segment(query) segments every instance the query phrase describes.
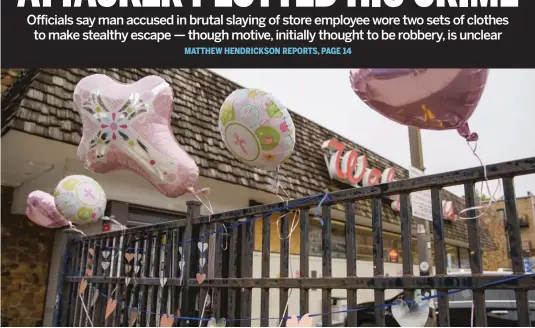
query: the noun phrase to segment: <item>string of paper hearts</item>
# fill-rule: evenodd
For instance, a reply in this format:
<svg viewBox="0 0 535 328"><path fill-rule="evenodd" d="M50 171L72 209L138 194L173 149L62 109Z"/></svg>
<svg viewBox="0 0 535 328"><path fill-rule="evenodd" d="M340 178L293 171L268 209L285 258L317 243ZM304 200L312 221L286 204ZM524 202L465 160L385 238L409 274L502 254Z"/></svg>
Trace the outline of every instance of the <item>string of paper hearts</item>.
<svg viewBox="0 0 535 328"><path fill-rule="evenodd" d="M357 312L365 310L370 310L398 306L400 302L396 302L391 304L382 304L374 306L356 308L317 314L305 314L301 316L272 317L268 318L246 318L230 320L220 318L218 322L215 318L209 318L186 317L178 315L162 314L160 324L161 327L170 327L176 319L208 322L209 327L223 327L222 323L245 321L253 321L266 319L271 320L287 320L287 327L297 327L295 326L309 327L313 326L312 321L314 317L343 313ZM458 289L414 300L408 300L402 301L406 304L411 304L415 302L420 302L455 294L469 289ZM535 276L535 273L531 273L520 276L510 277L479 286L479 288L484 288L509 282L531 276ZM120 302L108 297L106 294L98 293L108 300L106 312L106 318L112 313ZM127 306L129 310L155 315L156 313L149 311L141 311L137 308ZM171 325L166 325L172 320ZM162 322L162 317L165 320ZM94 301L91 305L93 307Z"/></svg>

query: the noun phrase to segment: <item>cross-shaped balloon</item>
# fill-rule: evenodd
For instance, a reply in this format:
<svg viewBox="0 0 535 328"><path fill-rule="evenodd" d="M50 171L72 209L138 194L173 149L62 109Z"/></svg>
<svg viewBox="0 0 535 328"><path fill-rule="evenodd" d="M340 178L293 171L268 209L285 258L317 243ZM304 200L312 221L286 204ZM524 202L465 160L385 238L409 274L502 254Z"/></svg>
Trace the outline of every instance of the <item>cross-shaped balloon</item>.
<svg viewBox="0 0 535 328"><path fill-rule="evenodd" d="M122 84L105 75L97 74L84 78L77 84L74 94L74 106L82 117L83 133L77 154L85 163L86 169L98 173L106 173L114 170L125 169L135 172L149 180L161 193L168 197L178 197L187 192L193 192L193 187L200 173L195 162L178 144L170 126L173 109L173 90L165 80L156 76L149 76L131 84Z"/></svg>

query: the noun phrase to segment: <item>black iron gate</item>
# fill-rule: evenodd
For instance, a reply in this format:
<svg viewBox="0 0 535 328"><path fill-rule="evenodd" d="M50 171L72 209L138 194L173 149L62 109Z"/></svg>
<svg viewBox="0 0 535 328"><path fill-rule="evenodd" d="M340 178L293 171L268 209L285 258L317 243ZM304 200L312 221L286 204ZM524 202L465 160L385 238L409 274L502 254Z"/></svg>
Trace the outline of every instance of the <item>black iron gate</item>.
<svg viewBox="0 0 535 328"><path fill-rule="evenodd" d="M385 289L404 289L408 294L415 289L434 289L439 294L455 289L469 289L473 291L475 326L486 326L485 289L511 289L515 291L519 326L531 326L527 292L535 288L535 276L524 275L520 229L516 206L513 180L515 176L535 173L535 157L487 166L487 179L502 179L505 199L507 228L511 254L513 275L483 276L479 220L467 220L471 276L447 276L445 244L440 192L443 187L464 184L466 207L476 206L474 184L485 179L482 167L428 176L369 187L345 190L282 203L264 205L208 216L200 216L200 203L189 202L186 220L82 237L70 234L56 305L55 325L74 327L79 326L129 326L171 326L206 326L209 317L226 318L227 326L251 326L252 294L254 288L260 289L260 326L269 326L269 289L279 289L280 317L284 316L289 289L300 289L300 315L309 313L309 289L322 289L322 315L318 319L324 327L332 325L331 294L332 289L347 289L348 326L357 326L357 289L374 289L376 326L385 326ZM331 237L331 205L342 202L345 207L346 245L355 245L355 200L372 199L373 255L374 277L356 277L356 247L346 247L347 278L332 278ZM261 278L252 278L255 219L295 209L300 209L300 278L289 278L289 239L280 240L280 278L270 278L270 220L262 219L262 258ZM413 275L411 231L412 223L409 193L431 189L436 276L420 277ZM384 276L382 225L382 197L400 194L403 277ZM309 278L309 209L321 205L322 229L322 274L320 278ZM450 326L449 307L447 297L438 297L438 326ZM289 229L288 220L281 220L281 233L287 236ZM205 306L208 292L211 306ZM474 209L468 216L477 216ZM491 284L504 279L508 280L497 284Z"/></svg>

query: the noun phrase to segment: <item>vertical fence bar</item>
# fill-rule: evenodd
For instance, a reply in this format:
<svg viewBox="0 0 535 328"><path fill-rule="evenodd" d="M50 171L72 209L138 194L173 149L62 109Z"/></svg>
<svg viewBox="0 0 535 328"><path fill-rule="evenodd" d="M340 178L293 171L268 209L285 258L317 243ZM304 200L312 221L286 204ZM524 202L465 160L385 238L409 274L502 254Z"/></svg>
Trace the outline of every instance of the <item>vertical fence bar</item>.
<svg viewBox="0 0 535 328"><path fill-rule="evenodd" d="M409 193L403 193L399 195L400 207L400 219L401 233L402 255L402 264L403 276L413 276L413 265L412 242L412 212L410 204ZM414 291L412 290L404 289L404 293L405 299L413 299L414 295Z"/></svg>
<svg viewBox="0 0 535 328"><path fill-rule="evenodd" d="M94 293L98 293L99 295L96 301L91 310L91 318L95 326L102 326L101 322L103 318L102 309L107 300L102 297L103 289L105 285L96 283L90 287L95 288ZM101 252L105 244L104 238L100 237L95 243L93 260L94 272L97 276L104 276L103 269L101 263L102 259Z"/></svg>
<svg viewBox="0 0 535 328"><path fill-rule="evenodd" d="M165 279L169 278L166 272L166 267L165 265L167 249L169 241L167 231L160 231L158 238L159 244L156 250L158 257L155 261L155 271L157 271L160 279L157 289L156 304L156 326L159 327L162 314L168 314L166 310L165 303L165 289L167 284Z"/></svg>
<svg viewBox="0 0 535 328"><path fill-rule="evenodd" d="M225 228L224 231L218 230L219 232L215 236L215 253L214 260L215 262L213 266L214 269L213 274L213 279L218 279L222 278L224 250L225 252L228 248L228 244L226 243ZM222 318L222 306L221 301L223 300L221 288L216 287L212 289L212 312L215 318ZM212 231L217 230L217 224L213 224Z"/></svg>
<svg viewBox="0 0 535 328"><path fill-rule="evenodd" d="M435 257L436 273L439 275L443 275L447 274L446 263L446 254L444 234L444 226L442 204L440 197L440 188L431 188L432 213L433 219L434 243ZM439 327L450 327L449 310L449 304L448 297L438 297ZM440 294L448 291L447 289L438 289L436 292Z"/></svg>
<svg viewBox="0 0 535 328"><path fill-rule="evenodd" d="M241 264L241 277L246 278L252 277L254 241L254 233L255 221L253 218L241 226L242 232L241 255L242 253ZM242 290L241 311L241 319L245 319L240 322L242 326L247 327L251 326L252 296L252 288L245 288Z"/></svg>
<svg viewBox="0 0 535 328"><path fill-rule="evenodd" d="M172 229L172 244L170 248L171 256L171 261L169 271L170 272L169 276L173 278L177 278L180 276L179 267L180 256L179 249L179 242L181 241L180 234L180 228ZM179 301L180 293L179 295L180 287L178 286L173 286L169 288L168 295L170 299L170 309L168 314L177 315L179 308Z"/></svg>
<svg viewBox="0 0 535 328"><path fill-rule="evenodd" d="M231 236L230 237L229 252L228 275L229 278L237 278L238 249L238 229L230 229ZM227 295L227 318L230 323L236 318L236 306L237 288L229 288Z"/></svg>
<svg viewBox="0 0 535 328"><path fill-rule="evenodd" d="M309 255L310 251L309 234L309 223L310 219L309 214L309 208L301 208L300 211L300 278L309 278ZM300 314L303 315L309 312L309 289L302 288L300 291Z"/></svg>
<svg viewBox="0 0 535 328"><path fill-rule="evenodd" d="M78 241L73 248L72 255L72 268L71 276L77 276L80 274L78 273L79 267L80 253L82 242ZM71 288L71 302L70 306L75 303L78 296L78 283L74 282L71 282L72 287ZM74 326L75 314L75 309L70 308L68 312L68 326Z"/></svg>
<svg viewBox="0 0 535 328"><path fill-rule="evenodd" d="M77 269L78 271L77 276L82 277L85 275L85 264L86 258L83 254L87 254L87 242L81 241L80 249L77 253L77 262L78 260ZM80 300L79 290L81 281L78 281L76 288L76 297L74 305L75 305L74 310L74 320L73 324L76 326L80 326L81 319L82 313L82 306Z"/></svg>
<svg viewBox="0 0 535 328"><path fill-rule="evenodd" d="M382 203L380 198L372 198L372 224L373 246L373 256L374 276L384 276L384 255L382 229ZM385 307L378 307L385 303L384 289L380 289L374 288L374 300L376 308L375 311L375 323L377 327L385 327Z"/></svg>
<svg viewBox="0 0 535 328"><path fill-rule="evenodd" d="M74 269L74 258L75 254L72 247L74 244L73 235L68 232L64 232L63 239L64 237L63 262L59 272L57 288L57 298L60 301L55 305L53 323L52 321L53 326L60 326L69 327L70 323L68 322L70 309L68 308L72 302L72 294L74 287L74 283L65 281L65 276L72 276Z"/></svg>
<svg viewBox="0 0 535 328"><path fill-rule="evenodd" d="M117 279L123 275L124 265L124 254L123 250L125 241L125 236L123 233L120 237L116 237L115 240L118 238L119 240L115 242L116 254L112 260L112 266L115 262L114 269L113 273ZM113 327L121 326L121 321L120 323L121 315L121 309L126 301L126 293L123 293L123 290L126 291L124 283L124 279L122 282L115 284L116 294L115 299L118 303L116 308L112 315L113 317L112 322L114 322Z"/></svg>
<svg viewBox="0 0 535 328"><path fill-rule="evenodd" d="M331 209L330 205L322 205L322 218L323 222L322 237L322 277L332 277L332 254L331 237L332 233L331 222ZM332 327L332 307L331 289L322 288L322 311L325 315L322 316L322 327Z"/></svg>
<svg viewBox="0 0 535 328"><path fill-rule="evenodd" d="M192 222L200 216L201 203L196 201L187 201L187 215L186 228L183 241L183 255L185 262L183 276L183 285L181 293L182 299L182 307L181 316L194 317L195 303L194 305L195 297L192 297L192 288L188 286L190 285L189 279L196 277L196 273L198 273L198 266L199 254L197 246L197 241L199 236L200 230L199 224L193 225ZM181 320L181 325L188 325L188 321Z"/></svg>
<svg viewBox="0 0 535 328"><path fill-rule="evenodd" d="M346 253L346 257L347 277L357 277L357 268L356 263L357 259L356 254L356 240L355 203L354 201L349 201L345 203L345 231ZM347 305L348 309L355 309L357 306L357 289L347 289ZM353 327L357 327L357 312L352 311L347 313L347 326Z"/></svg>
<svg viewBox="0 0 535 328"><path fill-rule="evenodd" d="M111 255L107 259L110 264L108 274L110 278L114 277L116 274L117 264L114 262L117 260L116 255L120 248L119 243L116 237L112 237L111 251ZM108 300L112 299L117 302L120 292L117 284L108 283ZM115 318L117 311L117 307L105 321L106 326L114 327L115 325L114 320L115 322Z"/></svg>
<svg viewBox="0 0 535 328"><path fill-rule="evenodd" d="M137 277L144 278L148 276L148 267L147 263L150 246L151 245L150 232L146 232L142 234L143 244L141 253L141 257L137 262L137 267L134 268L134 272ZM137 309L146 309L145 305L147 304L146 298L148 286L144 285L140 285L135 287L139 289L138 302ZM143 320L147 320L148 314L144 311L138 311L138 319L135 325L138 327L142 326Z"/></svg>
<svg viewBox="0 0 535 328"><path fill-rule="evenodd" d="M292 214L291 212L284 212L279 215L287 215L283 218L279 219L280 237L281 235L280 244L280 277L285 278L289 277L289 247L290 249L288 234L289 236L289 221ZM288 297L289 289L285 288L279 288L279 317L284 317L288 316L286 304L288 303ZM282 326L286 326L286 320L282 318Z"/></svg>
<svg viewBox="0 0 535 328"><path fill-rule="evenodd" d="M157 251L159 251L159 247L158 232L153 231L149 233L150 243L150 249L144 254L151 254L145 261L148 268L148 277L152 278L156 277L156 262ZM146 321L145 323L146 327L156 326L156 323L159 322L153 309L154 295L154 285L149 285L146 298Z"/></svg>
<svg viewBox="0 0 535 328"><path fill-rule="evenodd" d="M137 232L135 235L131 235L131 239L127 244L128 249L124 251L130 254L133 254L134 258L129 262L125 266L125 277L129 277L130 279L128 286L125 287L127 292L128 302L124 311L126 319L128 323L130 319L130 313L133 312L137 313L136 321L140 319L139 311L133 310L136 299L137 293L137 283L134 279L134 268L138 259L137 260L138 252L140 247L139 242L139 235Z"/></svg>
<svg viewBox="0 0 535 328"><path fill-rule="evenodd" d="M481 246L479 237L481 233L479 219L469 219L467 222L468 235L470 252L470 263L472 275L481 275L483 271ZM482 289L473 289L473 295L475 323L474 325L478 327L487 327L487 321L484 290ZM472 208L476 205L474 185L473 183L468 183L464 185L465 193L465 202L467 208ZM475 209L470 209L467 213L467 217L476 217L477 213Z"/></svg>
<svg viewBox="0 0 535 328"><path fill-rule="evenodd" d="M90 276L96 276L96 271L94 265L94 261L93 257L90 253L89 249L95 249L96 240L88 241L88 253L87 257L86 274L84 275L90 274ZM94 293L94 288L92 288L93 284L91 283L86 287L87 300L85 303L88 312L85 317L84 323L83 327L87 327L90 319L92 322L91 315L91 309L89 305L90 300L91 300Z"/></svg>
<svg viewBox="0 0 535 328"><path fill-rule="evenodd" d="M198 259L194 262L196 264L198 273L206 275L208 278L208 269L210 264L208 262L208 258L210 246L210 239L208 233L209 226L202 224L199 228L199 232L200 236L199 241L194 243L193 247L196 247L199 253ZM195 292L197 295L197 307L199 310L198 317L202 318L207 315L206 308L206 295L208 295L208 288L203 288L201 284L201 287ZM205 262L201 264L201 256L204 258ZM200 253L202 248L202 254Z"/></svg>
<svg viewBox="0 0 535 328"><path fill-rule="evenodd" d="M78 327L85 327L87 320L89 314L88 305L90 299L90 295L91 288L89 287L90 283L88 285L84 293L81 298L82 302L80 310L80 316L79 320ZM92 246L93 242L89 241L85 241L85 252L83 255L82 260L84 265L82 275L83 276L88 278L93 275L92 267L90 264L91 260L91 256L89 250Z"/></svg>
<svg viewBox="0 0 535 328"><path fill-rule="evenodd" d="M261 278L265 279L270 277L270 258L271 248L270 244L271 238L271 216L264 216L262 219L262 241L261 274ZM261 317L260 326L265 327L269 327L269 316L270 318L269 309L270 306L269 301L269 288L261 288L261 296L260 315Z"/></svg>
<svg viewBox="0 0 535 328"><path fill-rule="evenodd" d="M525 270L523 262L523 256L521 235L516 204L516 199L513 178L503 178L504 195L507 225L507 229L509 241L513 272L517 275L521 275L525 274ZM518 316L518 325L521 327L531 327L529 304L527 294L527 290L515 290L517 314Z"/></svg>

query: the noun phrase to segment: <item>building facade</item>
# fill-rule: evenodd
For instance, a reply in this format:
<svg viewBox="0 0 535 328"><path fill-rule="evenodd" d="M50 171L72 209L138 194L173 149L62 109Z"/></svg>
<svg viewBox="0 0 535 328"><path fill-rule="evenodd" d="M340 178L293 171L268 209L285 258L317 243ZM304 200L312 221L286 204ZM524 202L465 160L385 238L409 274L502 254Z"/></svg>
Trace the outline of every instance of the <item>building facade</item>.
<svg viewBox="0 0 535 328"><path fill-rule="evenodd" d="M530 259L535 258L535 196L530 192L525 196L516 198L516 205L521 234L523 254L524 258ZM506 218L506 209L504 200L500 200L497 202L492 204L492 210L494 211L500 222L505 222ZM502 233L507 232L506 225L502 223L504 229L492 234L495 236L501 232ZM509 245L507 244L505 248L509 254Z"/></svg>
<svg viewBox="0 0 535 328"><path fill-rule="evenodd" d="M266 172L252 168L236 160L222 142L217 126L219 109L225 98L239 86L205 69L29 69L25 70L2 70L2 324L32 326L50 323L55 293L54 267L60 262L53 243L62 233L34 226L24 215L27 195L34 190L52 192L58 182L67 175L80 174L91 176L101 184L108 197L108 213L128 227L181 219L185 218L187 196L174 199L164 197L145 180L132 172L118 171L103 175L89 173L75 155L81 136L81 119L72 107L72 93L77 82L84 77L96 73L105 74L123 83L129 83L148 75L159 75L173 87L175 94L175 115L172 127L178 141L195 160L201 170L197 188L207 187L211 189L209 197L215 212L229 211L254 205L281 201L273 191L274 177ZM330 191L351 188L355 181L346 181L336 174L336 152L328 144L342 146L344 151L355 151L359 157L365 156L370 174L359 181L360 185L380 183L384 172L391 179L400 180L409 178L408 170L297 114L291 113L297 132L297 144L293 155L282 167L280 173L281 183L292 199ZM455 219L455 214L464 208L463 199L442 190L448 263L450 268L469 268L469 254L466 223ZM383 199L384 246L386 255L385 272L392 276L401 274L401 245L399 217L392 199ZM358 276L373 276L371 225L371 202L361 201L356 204ZM344 208L333 208L333 277L345 276ZM310 277L321 276L321 225L311 212L311 242ZM291 275L299 275L299 228L291 234ZM272 228L271 277L278 276L280 235ZM497 246L485 227L480 237L486 253L495 251ZM321 295L318 289L311 294L311 312L320 311ZM271 315L278 316L278 291L272 290ZM253 316L259 316L260 301L259 292L255 291L253 297ZM101 232L104 224L100 222L82 228L86 233ZM255 252L253 274L260 278L260 252ZM256 228L255 251L261 250L261 225L258 221ZM374 293L360 289L358 297L360 302L371 300ZM299 293L292 293L289 306L297 311L299 304ZM345 291L333 290L333 297L344 297ZM414 259L417 260L416 235L414 230ZM270 219L275 227L279 215L273 215ZM28 318L21 313L33 313Z"/></svg>

